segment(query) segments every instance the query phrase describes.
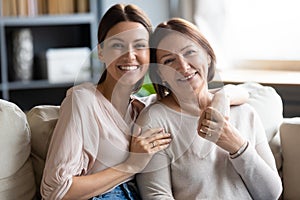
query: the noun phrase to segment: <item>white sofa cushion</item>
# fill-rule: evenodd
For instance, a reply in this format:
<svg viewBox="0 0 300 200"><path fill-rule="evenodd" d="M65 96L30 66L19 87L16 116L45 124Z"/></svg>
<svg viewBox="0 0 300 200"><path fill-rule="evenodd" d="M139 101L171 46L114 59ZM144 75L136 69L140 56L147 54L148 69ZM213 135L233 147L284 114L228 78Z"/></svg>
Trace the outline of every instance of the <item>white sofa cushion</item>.
<svg viewBox="0 0 300 200"><path fill-rule="evenodd" d="M32 199L35 194L35 189L34 175L31 161L29 157L31 149L30 144L30 130L25 115L18 106L10 102L5 101L0 99L0 163L0 199Z"/></svg>
<svg viewBox="0 0 300 200"><path fill-rule="evenodd" d="M295 118L291 118L285 119L280 128L280 134L282 149L282 154L284 162L282 171L283 173L283 184L284 188L283 195L283 199L300 199L300 192L299 188L300 182L300 176L299 172L300 168L300 150L299 146L300 142L300 117Z"/></svg>

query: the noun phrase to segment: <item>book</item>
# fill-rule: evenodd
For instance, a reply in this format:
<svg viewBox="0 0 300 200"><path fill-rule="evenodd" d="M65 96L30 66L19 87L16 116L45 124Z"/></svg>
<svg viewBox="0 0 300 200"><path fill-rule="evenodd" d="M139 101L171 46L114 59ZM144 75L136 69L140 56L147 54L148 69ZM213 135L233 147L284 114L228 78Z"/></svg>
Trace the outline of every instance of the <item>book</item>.
<svg viewBox="0 0 300 200"><path fill-rule="evenodd" d="M17 16L18 15L17 8L17 0L9 0L10 4L9 13L10 16Z"/></svg>
<svg viewBox="0 0 300 200"><path fill-rule="evenodd" d="M17 15L20 16L27 16L28 14L28 0L17 0Z"/></svg>
<svg viewBox="0 0 300 200"><path fill-rule="evenodd" d="M47 0L48 6L48 14L52 14L56 15L54 14L59 14L58 4L59 0Z"/></svg>
<svg viewBox="0 0 300 200"><path fill-rule="evenodd" d="M37 0L38 15L40 15L47 14L48 12L48 7L47 0Z"/></svg>
<svg viewBox="0 0 300 200"><path fill-rule="evenodd" d="M28 16L34 16L38 15L38 6L37 2L38 4L37 0L28 0L28 6L27 4L28 8Z"/></svg>
<svg viewBox="0 0 300 200"><path fill-rule="evenodd" d="M89 1L87 0L76 0L76 12L81 13L85 13L89 11Z"/></svg>
<svg viewBox="0 0 300 200"><path fill-rule="evenodd" d="M74 0L60 0L58 3L58 13L61 14L70 14L74 13Z"/></svg>

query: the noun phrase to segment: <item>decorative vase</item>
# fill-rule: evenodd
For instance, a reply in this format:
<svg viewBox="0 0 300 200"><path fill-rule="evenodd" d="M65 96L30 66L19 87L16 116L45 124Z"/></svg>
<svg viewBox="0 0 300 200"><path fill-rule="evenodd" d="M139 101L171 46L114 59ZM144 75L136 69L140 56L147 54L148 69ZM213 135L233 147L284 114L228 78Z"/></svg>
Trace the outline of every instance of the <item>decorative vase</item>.
<svg viewBox="0 0 300 200"><path fill-rule="evenodd" d="M21 29L14 32L13 35L13 63L14 79L16 80L27 81L32 79L33 71L33 60L34 56L33 45L33 38L30 29L24 28L26 29Z"/></svg>

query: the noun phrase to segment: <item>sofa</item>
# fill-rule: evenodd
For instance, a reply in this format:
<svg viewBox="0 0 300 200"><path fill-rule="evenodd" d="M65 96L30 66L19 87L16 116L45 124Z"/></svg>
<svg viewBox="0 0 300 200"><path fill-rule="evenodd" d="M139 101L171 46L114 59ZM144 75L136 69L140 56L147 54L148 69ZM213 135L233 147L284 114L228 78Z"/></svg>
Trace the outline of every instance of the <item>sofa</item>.
<svg viewBox="0 0 300 200"><path fill-rule="evenodd" d="M36 106L27 112L23 112L16 104L4 100L0 100L0 166L0 200L12 200L21 199L25 200L34 199L41 199L39 191L46 155L53 131L59 115L59 106L47 105L42 105ZM242 87L249 92L249 98L247 103L254 107L263 122L267 137L273 154L276 161L276 165L279 173L282 178L283 188L281 199L300 199L300 191L298 188L300 184L300 176L298 172L300 168L300 117L290 118L283 118L283 107L281 98L273 88L255 83L244 83L237 86Z"/></svg>

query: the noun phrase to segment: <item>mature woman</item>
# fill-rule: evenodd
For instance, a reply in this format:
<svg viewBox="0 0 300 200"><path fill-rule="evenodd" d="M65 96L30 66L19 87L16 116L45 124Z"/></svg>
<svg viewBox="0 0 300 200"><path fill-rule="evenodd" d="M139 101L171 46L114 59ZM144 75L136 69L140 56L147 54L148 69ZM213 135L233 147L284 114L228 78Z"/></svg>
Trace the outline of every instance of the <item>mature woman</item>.
<svg viewBox="0 0 300 200"><path fill-rule="evenodd" d="M267 141L262 124L258 116L251 107L246 104L230 107L230 114L225 114L229 111L219 112L212 103L213 96L208 90L208 82L214 77L216 57L213 50L205 38L194 25L182 19L175 18L159 25L154 32L150 43L153 51L152 63L159 63L150 67L150 75L160 100L143 110L136 122L145 129L158 127L162 127L168 132L172 133L172 142L168 148L154 155L152 159L143 172L137 175L137 181L142 197L146 199L268 199L278 199L282 190L281 181L276 169L275 162Z"/></svg>
<svg viewBox="0 0 300 200"><path fill-rule="evenodd" d="M146 104L133 97L132 94L139 90L143 82L143 78L148 69L149 63L149 37L152 32L150 21L142 11L135 6L117 4L109 9L103 17L99 25L98 34L98 54L100 59L105 65L106 69L97 85L86 83L76 86L69 90L61 106L59 119L54 131L48 153L41 186L41 192L43 199L122 199L140 199L132 181L134 175L142 170L154 153L167 147L170 141L170 134L164 132L162 128L157 128L145 131L143 137L139 136L140 130L132 130L131 126L139 112ZM151 145L154 141L156 146Z"/></svg>

